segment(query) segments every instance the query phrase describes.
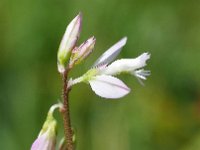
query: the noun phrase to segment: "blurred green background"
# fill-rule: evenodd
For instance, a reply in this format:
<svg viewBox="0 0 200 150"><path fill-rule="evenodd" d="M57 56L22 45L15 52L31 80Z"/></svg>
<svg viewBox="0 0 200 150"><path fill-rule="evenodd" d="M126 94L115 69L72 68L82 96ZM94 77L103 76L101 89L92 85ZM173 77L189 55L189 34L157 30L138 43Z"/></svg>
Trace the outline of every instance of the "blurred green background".
<svg viewBox="0 0 200 150"><path fill-rule="evenodd" d="M96 96L88 85L84 84L76 85L70 95L70 99L72 123L77 132L77 150L200 150L200 43L200 1L194 0L170 0L166 1L146 0L44 0L1 0L0 5L0 123L0 148L6 150L28 150L37 136L46 117L49 107L61 98L61 78L57 71L56 57L58 47L66 26L81 10L83 14L83 26L79 44L94 34L97 39L95 50L88 60L73 70L70 77L78 77L88 70L97 57L113 44L124 36L128 36L128 42L119 57L130 58L135 57L146 51L150 52L152 56L146 68L151 70L152 74L145 83L144 87L139 84L135 78L129 75L119 76L132 90L130 94L119 100L107 100ZM58 132L59 138L62 137L62 124L60 114L55 113L59 121Z"/></svg>

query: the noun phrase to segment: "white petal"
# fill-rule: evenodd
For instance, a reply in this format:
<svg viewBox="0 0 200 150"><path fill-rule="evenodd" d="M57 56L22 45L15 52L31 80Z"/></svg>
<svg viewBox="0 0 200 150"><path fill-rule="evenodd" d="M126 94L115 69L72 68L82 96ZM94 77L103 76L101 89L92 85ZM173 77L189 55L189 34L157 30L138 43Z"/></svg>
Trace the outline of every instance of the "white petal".
<svg viewBox="0 0 200 150"><path fill-rule="evenodd" d="M137 63L138 67L137 65L137 68L141 68L145 66L146 66L146 62L149 58L150 60L150 54L148 53L144 53L142 54L134 60L138 62L134 62Z"/></svg>
<svg viewBox="0 0 200 150"><path fill-rule="evenodd" d="M121 51L122 47L126 44L127 38L128 37L125 37L122 39L114 45L111 47L98 58L94 64L93 67L97 67L99 65L103 64L107 64L113 61L118 55Z"/></svg>
<svg viewBox="0 0 200 150"><path fill-rule="evenodd" d="M105 75L100 75L95 77L91 80L89 82L92 89L96 94L102 97L107 98L113 99L120 98L126 95L130 92L130 90L122 81L117 78L111 76Z"/></svg>
<svg viewBox="0 0 200 150"><path fill-rule="evenodd" d="M146 53L143 53L143 54L134 59L120 59L115 61L105 68L100 70L100 74L113 75L119 74L123 72L128 72L128 73L140 68L144 67L146 65L146 61L150 58L150 54Z"/></svg>

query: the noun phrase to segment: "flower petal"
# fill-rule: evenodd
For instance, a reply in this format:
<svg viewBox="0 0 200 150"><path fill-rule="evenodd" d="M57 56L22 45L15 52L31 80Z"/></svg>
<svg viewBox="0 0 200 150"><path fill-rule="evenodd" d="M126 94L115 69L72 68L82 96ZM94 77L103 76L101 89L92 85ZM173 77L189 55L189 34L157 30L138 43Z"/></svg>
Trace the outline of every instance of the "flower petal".
<svg viewBox="0 0 200 150"><path fill-rule="evenodd" d="M102 97L107 98L113 99L120 98L126 95L130 92L130 90L122 81L117 78L111 76L105 75L100 75L95 77L91 80L89 82L92 89L96 94Z"/></svg>
<svg viewBox="0 0 200 150"><path fill-rule="evenodd" d="M120 59L115 61L106 67L100 70L99 72L100 74L113 75L119 74L124 72L126 73L130 73L136 70L137 69L144 67L146 65L146 61L150 58L150 54L146 53L144 53L142 54L136 58L124 59Z"/></svg>
<svg viewBox="0 0 200 150"><path fill-rule="evenodd" d="M93 67L96 67L103 64L107 64L113 61L118 55L121 51L122 47L126 44L127 38L128 37L125 37L122 39L114 45L111 47L98 58L94 64Z"/></svg>

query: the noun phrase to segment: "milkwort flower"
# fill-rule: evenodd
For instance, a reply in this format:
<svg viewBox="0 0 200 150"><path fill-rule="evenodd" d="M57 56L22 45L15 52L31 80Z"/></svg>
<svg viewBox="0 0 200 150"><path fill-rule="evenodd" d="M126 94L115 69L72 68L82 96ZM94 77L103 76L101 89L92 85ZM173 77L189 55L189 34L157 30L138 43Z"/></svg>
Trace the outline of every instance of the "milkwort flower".
<svg viewBox="0 0 200 150"><path fill-rule="evenodd" d="M130 88L124 83L120 80L114 76L119 74L122 73L128 73L135 76L143 85L143 83L140 79L146 80L146 77L150 75L150 71L142 69L146 65L146 61L150 58L150 54L148 53L144 53L137 57L138 58L121 59L117 60L112 63L111 63L118 55L121 51L123 47L126 44L127 38L125 37L122 39L110 48L99 57L90 70L89 70L84 74L80 77L70 81L70 86L74 85L78 83L83 82L89 83L93 91L99 96L106 98L114 99L122 97L126 95L130 92Z"/></svg>

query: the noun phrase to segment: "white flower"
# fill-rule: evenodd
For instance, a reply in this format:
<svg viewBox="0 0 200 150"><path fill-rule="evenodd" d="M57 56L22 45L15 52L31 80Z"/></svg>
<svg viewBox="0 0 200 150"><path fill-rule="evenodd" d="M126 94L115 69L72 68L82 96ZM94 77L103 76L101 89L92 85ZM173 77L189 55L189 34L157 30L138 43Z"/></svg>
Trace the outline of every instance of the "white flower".
<svg viewBox="0 0 200 150"><path fill-rule="evenodd" d="M66 64L70 56L71 52L75 46L78 39L80 35L81 25L82 20L82 16L80 12L70 23L67 27L61 42L59 48L57 56L58 62L58 71L61 73L63 73L65 69Z"/></svg>
<svg viewBox="0 0 200 150"><path fill-rule="evenodd" d="M72 81L70 81L70 86L71 86L80 82L89 82L90 85L93 91L98 95L105 98L109 98L114 99L119 98L124 96L130 92L130 90L122 81L117 78L112 76L122 73L128 73L133 75L137 77L141 83L142 83L140 79L145 79L147 78L145 77L150 75L150 71L146 71L140 68L146 66L146 61L150 58L150 54L146 53L141 54L141 55L136 58L124 59L120 59L115 61L109 65L109 63L113 61L117 56L120 52L123 46L126 44L127 38L125 37L110 48L98 58L91 69L82 76Z"/></svg>

